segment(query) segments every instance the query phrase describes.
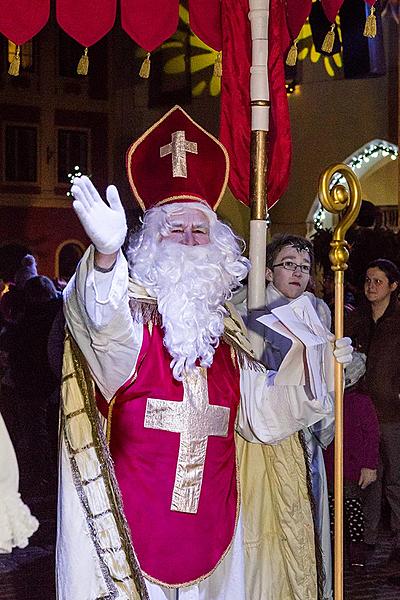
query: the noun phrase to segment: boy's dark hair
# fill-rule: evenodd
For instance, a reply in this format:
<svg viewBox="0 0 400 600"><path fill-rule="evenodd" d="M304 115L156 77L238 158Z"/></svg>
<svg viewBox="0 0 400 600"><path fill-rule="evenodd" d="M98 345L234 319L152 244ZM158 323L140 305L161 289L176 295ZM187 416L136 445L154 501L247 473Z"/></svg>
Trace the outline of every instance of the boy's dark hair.
<svg viewBox="0 0 400 600"><path fill-rule="evenodd" d="M311 241L301 236L289 234L277 234L266 247L266 262L268 268L272 269L277 256L282 249L287 246L291 246L300 251L307 251L310 256L311 264L313 264L314 256L313 246Z"/></svg>
<svg viewBox="0 0 400 600"><path fill-rule="evenodd" d="M391 261L387 259L376 259L368 264L367 269L374 268L378 268L385 273L388 279L390 284L395 282L400 283L400 272L397 266Z"/></svg>

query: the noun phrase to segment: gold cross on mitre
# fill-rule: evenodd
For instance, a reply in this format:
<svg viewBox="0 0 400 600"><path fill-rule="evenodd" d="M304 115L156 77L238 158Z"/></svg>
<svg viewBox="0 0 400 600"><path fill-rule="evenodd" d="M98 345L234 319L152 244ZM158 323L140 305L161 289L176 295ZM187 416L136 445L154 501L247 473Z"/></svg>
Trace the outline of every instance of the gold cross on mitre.
<svg viewBox="0 0 400 600"><path fill-rule="evenodd" d="M186 151L197 155L197 143L188 141L185 138L185 131L177 131L171 134L171 143L165 145L160 148L160 158L172 154L172 172L173 177L182 177L187 178L187 172Z"/></svg>
<svg viewBox="0 0 400 600"><path fill-rule="evenodd" d="M228 431L230 409L226 407L208 404L208 389L206 369L197 367L192 371L185 375L183 381L184 394L182 402L150 398L147 399L144 427L180 433L180 442L176 472L171 504L171 511L190 513L197 513L203 477L208 439L209 436L216 436L227 437Z"/></svg>

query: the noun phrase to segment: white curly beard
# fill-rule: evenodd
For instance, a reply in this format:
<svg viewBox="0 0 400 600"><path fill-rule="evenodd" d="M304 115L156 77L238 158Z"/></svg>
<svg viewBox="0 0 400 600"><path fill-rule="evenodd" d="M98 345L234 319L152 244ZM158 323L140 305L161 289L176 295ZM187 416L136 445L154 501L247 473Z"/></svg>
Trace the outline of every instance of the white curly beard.
<svg viewBox="0 0 400 600"><path fill-rule="evenodd" d="M146 273L141 272L140 264L136 263L131 272L135 280L143 285L149 293L157 298L164 331L164 343L172 357L171 366L174 378L181 381L184 371L194 369L197 359L202 367L211 367L214 353L224 329L223 319L226 311L223 307L224 301L231 297L231 289L238 286L235 276L224 269L225 256L212 243L205 246L187 246L166 240L159 243L151 265L142 263ZM151 273L153 284L149 285L146 275Z"/></svg>

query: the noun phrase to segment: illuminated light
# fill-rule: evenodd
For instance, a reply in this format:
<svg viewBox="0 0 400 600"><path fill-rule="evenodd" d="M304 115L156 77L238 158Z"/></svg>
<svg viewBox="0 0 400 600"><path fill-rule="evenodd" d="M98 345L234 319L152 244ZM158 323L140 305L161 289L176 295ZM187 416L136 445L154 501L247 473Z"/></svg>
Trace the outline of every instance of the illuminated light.
<svg viewBox="0 0 400 600"><path fill-rule="evenodd" d="M385 150L382 150L382 156L386 157L387 156L390 154Z"/></svg>
<svg viewBox="0 0 400 600"><path fill-rule="evenodd" d="M295 81L293 81L285 84L285 87L287 95L293 94L296 90L296 87L297 85Z"/></svg>
<svg viewBox="0 0 400 600"><path fill-rule="evenodd" d="M370 159L368 158L370 157L366 156L365 155L364 160L367 164L368 163Z"/></svg>
<svg viewBox="0 0 400 600"><path fill-rule="evenodd" d="M396 160L397 159L397 155L391 155L391 160Z"/></svg>

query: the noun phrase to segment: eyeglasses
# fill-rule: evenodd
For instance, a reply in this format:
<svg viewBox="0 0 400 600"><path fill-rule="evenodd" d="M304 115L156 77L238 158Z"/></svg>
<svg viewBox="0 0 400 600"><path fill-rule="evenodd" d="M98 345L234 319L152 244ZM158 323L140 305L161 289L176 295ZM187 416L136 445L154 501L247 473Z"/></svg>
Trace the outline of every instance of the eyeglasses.
<svg viewBox="0 0 400 600"><path fill-rule="evenodd" d="M305 264L298 264L292 261L284 261L281 263L277 263L279 264L272 265L272 268L278 267L282 267L287 270L294 272L299 268L302 273L306 274L310 274L311 270L311 265Z"/></svg>

